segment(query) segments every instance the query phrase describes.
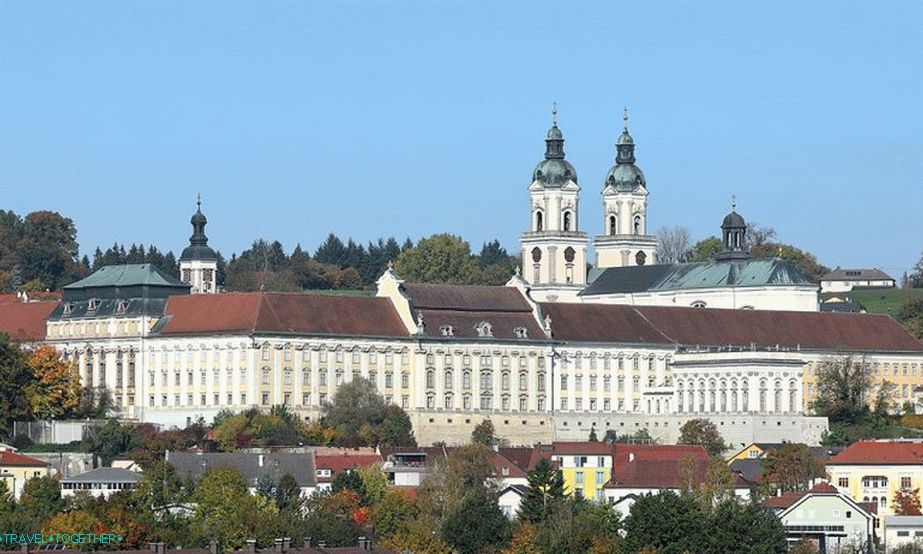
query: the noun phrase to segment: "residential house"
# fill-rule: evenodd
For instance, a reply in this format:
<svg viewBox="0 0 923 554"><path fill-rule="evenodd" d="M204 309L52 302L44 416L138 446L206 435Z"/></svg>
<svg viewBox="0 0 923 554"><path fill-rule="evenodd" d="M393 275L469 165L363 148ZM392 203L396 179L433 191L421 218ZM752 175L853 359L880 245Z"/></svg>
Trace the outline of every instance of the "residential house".
<svg viewBox="0 0 923 554"><path fill-rule="evenodd" d="M517 517L521 504L527 492L527 486L518 484L505 485L499 492L498 499L498 504L501 510L509 519L513 519Z"/></svg>
<svg viewBox="0 0 923 554"><path fill-rule="evenodd" d="M820 554L839 552L846 547L859 547L870 554L874 552L876 517L873 505L863 506L827 483L820 483L808 491L786 493L766 500L763 504L773 510L782 522L790 545L806 540L815 546Z"/></svg>
<svg viewBox="0 0 923 554"><path fill-rule="evenodd" d="M885 553L889 554L899 547L909 543L915 543L923 545L923 516L902 516L892 515L883 517L883 528L882 535L885 548Z"/></svg>
<svg viewBox="0 0 923 554"><path fill-rule="evenodd" d="M297 452L255 453L246 452L212 453L167 452L164 459L175 467L180 478L198 480L209 470L224 467L230 467L238 471L244 478L251 493L255 492L262 480L271 479L277 482L283 475L288 474L295 478L303 497L311 496L317 488L314 454L309 452Z"/></svg>
<svg viewBox="0 0 923 554"><path fill-rule="evenodd" d="M635 501L644 494L656 494L663 491L681 492L685 486L692 485L699 488L704 484L710 457L705 449L698 445L650 445L614 444L614 463L612 479L604 486L604 495L607 502L617 511L624 516L628 514ZM746 500L750 495L750 483L737 476L734 485L734 494ZM687 462L691 470L691 475L684 475ZM684 482L691 477L692 483Z"/></svg>
<svg viewBox="0 0 923 554"><path fill-rule="evenodd" d="M916 440L871 440L856 442L828 460L826 466L832 483L840 491L848 495L856 502L872 502L878 504L878 515L894 515L893 500L896 492L901 489L915 490L923 487L923 442Z"/></svg>
<svg viewBox="0 0 923 554"><path fill-rule="evenodd" d="M329 489L337 475L350 470L372 466L380 463L380 456L369 450L362 453L345 450L338 453L315 454L315 475L318 491Z"/></svg>
<svg viewBox="0 0 923 554"><path fill-rule="evenodd" d="M103 467L85 473L60 480L62 497L75 496L78 492L83 491L94 497L106 499L118 492L135 488L144 476L139 472L123 468L111 467Z"/></svg>
<svg viewBox="0 0 923 554"><path fill-rule="evenodd" d="M530 467L534 467L541 458L549 459L558 469L563 477L565 494L582 495L586 500L604 500L603 487L612 477L613 447L610 443L593 441L577 442L556 441L550 444L539 444L534 447Z"/></svg>
<svg viewBox="0 0 923 554"><path fill-rule="evenodd" d="M0 448L0 481L6 485L7 490L11 492L14 498L18 499L26 482L31 478L48 476L50 463L32 457L20 454L10 447Z"/></svg>
<svg viewBox="0 0 923 554"><path fill-rule="evenodd" d="M821 293L850 291L856 288L895 288L895 279L878 268L864 269L845 269L839 267L821 277Z"/></svg>

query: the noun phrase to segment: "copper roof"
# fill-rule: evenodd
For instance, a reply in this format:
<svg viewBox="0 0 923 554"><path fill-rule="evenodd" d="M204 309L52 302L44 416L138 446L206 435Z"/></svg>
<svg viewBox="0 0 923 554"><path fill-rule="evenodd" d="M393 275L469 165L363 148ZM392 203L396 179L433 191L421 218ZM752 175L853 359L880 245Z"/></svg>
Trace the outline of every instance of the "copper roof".
<svg viewBox="0 0 923 554"><path fill-rule="evenodd" d="M0 303L0 333L7 333L14 342L35 342L43 340L46 334L46 317L57 307L58 302L22 302L18 303Z"/></svg>
<svg viewBox="0 0 923 554"><path fill-rule="evenodd" d="M210 333L291 333L354 336L407 337L408 333L389 300L384 298L332 296L303 294L267 293L230 293L172 296L166 305L164 322L158 326L159 334L168 336Z"/></svg>
<svg viewBox="0 0 923 554"><path fill-rule="evenodd" d="M875 351L879 350L923 352L923 344L912 336L889 316L881 315L784 311L739 310L672 307L586 304L542 303L542 312L551 316L554 337L559 340L583 342L632 342L711 346L776 347L811 349Z"/></svg>

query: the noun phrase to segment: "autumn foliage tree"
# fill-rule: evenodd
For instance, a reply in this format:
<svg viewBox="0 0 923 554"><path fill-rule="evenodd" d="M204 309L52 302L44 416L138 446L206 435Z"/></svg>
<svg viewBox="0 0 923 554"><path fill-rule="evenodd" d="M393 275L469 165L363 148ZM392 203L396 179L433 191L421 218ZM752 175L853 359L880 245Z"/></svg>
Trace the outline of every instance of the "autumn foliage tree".
<svg viewBox="0 0 923 554"><path fill-rule="evenodd" d="M69 416L79 405L81 390L79 374L74 364L63 360L57 350L49 346L39 346L28 358L27 363L32 375L32 381L26 386L25 391L32 414L37 419L55 419Z"/></svg>
<svg viewBox="0 0 923 554"><path fill-rule="evenodd" d="M702 445L711 456L720 455L728 448L714 423L706 419L691 419L682 426L680 431L681 433L678 443L690 445Z"/></svg>
<svg viewBox="0 0 923 554"><path fill-rule="evenodd" d="M824 477L825 473L824 465L814 457L809 447L803 444L796 444L792 443L769 451L766 457L763 467L763 481L768 488L767 493L771 494L779 490L783 492L808 490L813 479Z"/></svg>
<svg viewBox="0 0 923 554"><path fill-rule="evenodd" d="M902 488L896 491L893 498L894 510L896 515L921 515L921 504L919 492L919 488L916 489Z"/></svg>

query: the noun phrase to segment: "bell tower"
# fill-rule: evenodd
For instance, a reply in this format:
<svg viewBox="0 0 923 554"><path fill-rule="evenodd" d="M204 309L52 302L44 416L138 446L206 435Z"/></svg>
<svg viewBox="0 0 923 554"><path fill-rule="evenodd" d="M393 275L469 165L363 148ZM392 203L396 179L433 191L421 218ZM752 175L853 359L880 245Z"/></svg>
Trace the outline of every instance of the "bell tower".
<svg viewBox="0 0 923 554"><path fill-rule="evenodd" d="M530 213L530 229L521 236L522 256L522 277L530 284L533 296L538 300L576 299L576 295L586 284L586 256L588 245L587 235L579 230L578 206L580 189L576 169L565 159L563 134L557 125L557 110L554 104L552 112L552 126L546 134L546 149L544 158L535 168L529 189Z"/></svg>
<svg viewBox="0 0 923 554"><path fill-rule="evenodd" d="M208 246L208 239L205 234L204 229L207 223L207 219L201 210L201 197L197 194L197 210L193 215L190 221L194 231L190 239L190 245L184 249L179 260L181 281L191 285L193 294L208 293L217 293L217 255L213 249Z"/></svg>
<svg viewBox="0 0 923 554"><path fill-rule="evenodd" d="M656 263L657 242L655 237L648 234L647 223L647 183L643 173L636 163L634 141L628 130L628 112L626 107L623 114L624 128L616 143L616 164L610 168L605 178L602 191L604 220L603 225L604 233L595 237L596 267L601 268L646 265Z"/></svg>

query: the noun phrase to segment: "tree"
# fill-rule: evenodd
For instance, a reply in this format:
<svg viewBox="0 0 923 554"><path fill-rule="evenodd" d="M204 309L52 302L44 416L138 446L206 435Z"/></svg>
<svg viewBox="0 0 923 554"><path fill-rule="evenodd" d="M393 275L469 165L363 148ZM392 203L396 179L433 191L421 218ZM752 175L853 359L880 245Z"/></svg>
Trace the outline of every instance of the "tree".
<svg viewBox="0 0 923 554"><path fill-rule="evenodd" d="M416 442L413 434L412 424L409 417L403 409L396 405L391 404L385 409L385 417L380 426L379 435L379 440L381 445L392 446L416 446Z"/></svg>
<svg viewBox="0 0 923 554"><path fill-rule="evenodd" d="M448 234L437 234L419 241L416 246L401 253L395 265L396 271L405 279L411 282L464 284L473 282L477 273L477 267L471 255L469 244L460 237Z"/></svg>
<svg viewBox="0 0 923 554"><path fill-rule="evenodd" d="M192 498L196 507L192 517L190 528L194 539L200 544L205 543L214 538L226 549L237 549L242 547L246 540L254 537L254 530L252 526L254 516L259 509L256 498L249 493L243 476L233 468L221 467L207 471L198 483Z"/></svg>
<svg viewBox="0 0 923 554"><path fill-rule="evenodd" d="M289 473L285 473L280 478L275 490L275 501L280 511L299 514L304 501L301 496L301 489L294 476Z"/></svg>
<svg viewBox="0 0 923 554"><path fill-rule="evenodd" d="M723 244L720 238L714 236L710 236L697 242L692 248L688 261L693 262L703 262L712 261L717 254L722 250Z"/></svg>
<svg viewBox="0 0 923 554"><path fill-rule="evenodd" d="M32 381L32 376L24 355L18 345L12 343L8 335L0 333L0 385L0 435L9 435L12 430L12 422L18 419L26 419L29 414L29 404L25 391Z"/></svg>
<svg viewBox="0 0 923 554"><path fill-rule="evenodd" d="M343 446L355 446L368 445L373 446L377 443L379 427L386 418L387 412L385 405L375 386L369 380L359 377L339 387L331 402L323 407L325 423L335 429L339 437L336 442ZM362 437L364 428L367 435L371 432L371 436Z"/></svg>
<svg viewBox="0 0 923 554"><path fill-rule="evenodd" d="M742 504L733 499L728 499L718 505L714 512L710 517L706 533L708 548L702 551L713 552L745 552L755 554L785 554L788 550L785 530L778 517L768 510L758 505L750 504Z"/></svg>
<svg viewBox="0 0 923 554"><path fill-rule="evenodd" d="M595 426L591 426L591 430L588 439L589 442L598 442L598 437L595 428Z"/></svg>
<svg viewBox="0 0 923 554"><path fill-rule="evenodd" d="M803 444L792 443L769 451L763 465L763 482L771 488L766 494L773 494L777 489L783 492L808 490L813 480L825 476L826 472L823 464L814 457L809 447Z"/></svg>
<svg viewBox="0 0 923 554"><path fill-rule="evenodd" d="M62 499L60 485L57 480L49 476L34 477L25 482L19 501L21 508L36 527L48 517L64 509L65 503Z"/></svg>
<svg viewBox="0 0 923 554"><path fill-rule="evenodd" d="M495 433L495 428L491 420L485 419L473 429L471 438L472 443L485 445L486 446L491 447L498 443Z"/></svg>
<svg viewBox="0 0 923 554"><path fill-rule="evenodd" d="M381 541L381 546L395 552L411 552L415 554L452 554L453 550L425 520L417 520L409 523L403 532L393 534Z"/></svg>
<svg viewBox="0 0 923 554"><path fill-rule="evenodd" d="M372 519L374 523L376 533L379 538L384 539L400 534L406 534L412 524L418 517L420 513L419 508L414 500L403 491L394 489L386 492L372 508Z"/></svg>
<svg viewBox="0 0 923 554"><path fill-rule="evenodd" d="M691 233L684 227L678 226L676 227L662 227L656 232L657 240L657 244L656 257L657 263L676 263L687 262L692 253L691 242Z"/></svg>
<svg viewBox="0 0 923 554"><path fill-rule="evenodd" d="M73 363L64 361L56 349L49 346L40 346L32 352L27 362L33 377L25 390L33 416L39 419L55 419L68 416L78 408L81 390L79 373Z"/></svg>
<svg viewBox="0 0 923 554"><path fill-rule="evenodd" d="M665 491L655 495L649 494L643 495L636 501L624 523L626 549L630 552L637 552L646 547L654 547L664 554L674 554L706 552L707 539L703 532L708 522L706 515L699 503L692 496L680 496L671 491Z"/></svg>
<svg viewBox="0 0 923 554"><path fill-rule="evenodd" d="M911 287L916 288L923 288L923 254L920 258L916 263L913 268L913 270L909 277L909 283Z"/></svg>
<svg viewBox="0 0 923 554"><path fill-rule="evenodd" d="M539 525L547 519L552 511L564 497L564 489L563 478L560 471L553 468L548 459L541 459L527 475L528 487L519 508L518 518L522 521Z"/></svg>
<svg viewBox="0 0 923 554"><path fill-rule="evenodd" d="M902 488L895 491L893 500L894 510L896 515L914 515L918 516L921 515L921 504L919 492L919 488L916 489Z"/></svg>
<svg viewBox="0 0 923 554"><path fill-rule="evenodd" d="M832 423L858 423L868 412L868 399L872 384L871 369L863 358L855 359L850 354L831 357L819 365L816 370L817 392L813 405L815 412L819 415L828 417Z"/></svg>
<svg viewBox="0 0 923 554"><path fill-rule="evenodd" d="M814 281L819 282L822 276L829 272L829 268L819 263L815 255L801 250L791 245L768 242L751 248L751 253L754 258L764 258L775 257L780 258L789 262L802 271Z"/></svg>
<svg viewBox="0 0 923 554"><path fill-rule="evenodd" d="M539 549L537 544L539 537L535 527L531 524L525 523L520 525L512 535L509 546L503 550L502 554L542 554L542 550Z"/></svg>
<svg viewBox="0 0 923 554"><path fill-rule="evenodd" d="M350 469L339 473L335 476L331 486L331 492L336 493L342 490L351 490L355 492L362 501L363 505L367 504L365 498L366 492L363 480L358 472Z"/></svg>
<svg viewBox="0 0 923 554"><path fill-rule="evenodd" d="M497 551L505 546L510 536L510 524L500 509L495 495L483 487L475 486L466 494L458 509L449 514L442 527L442 538L461 554L473 554L488 551Z"/></svg>
<svg viewBox="0 0 923 554"><path fill-rule="evenodd" d="M774 240L776 237L776 232L774 228L766 226L762 226L756 222L749 222L747 225L747 241L751 248L759 247Z"/></svg>
<svg viewBox="0 0 923 554"><path fill-rule="evenodd" d="M909 333L919 339L923 340L923 297L908 297L904 299L897 315L897 319ZM923 282L921 282L920 287L923 287Z"/></svg>
<svg viewBox="0 0 923 554"><path fill-rule="evenodd" d="M346 246L343 243L335 234L330 233L323 244L319 246L314 255L314 260L320 263L341 266L345 263L347 256Z"/></svg>
<svg viewBox="0 0 923 554"><path fill-rule="evenodd" d="M710 456L719 456L728 448L714 423L706 419L690 419L680 429L681 432L678 444L699 445L703 446Z"/></svg>
<svg viewBox="0 0 923 554"><path fill-rule="evenodd" d="M115 419L110 419L101 428L91 428L84 440L87 444L88 450L98 455L103 466L109 466L116 457L129 452L140 445L133 428L121 424Z"/></svg>
<svg viewBox="0 0 923 554"><path fill-rule="evenodd" d="M735 478L728 465L721 457L715 456L710 459L707 467L704 486L702 492L702 497L706 507L710 509L734 498L734 488Z"/></svg>

